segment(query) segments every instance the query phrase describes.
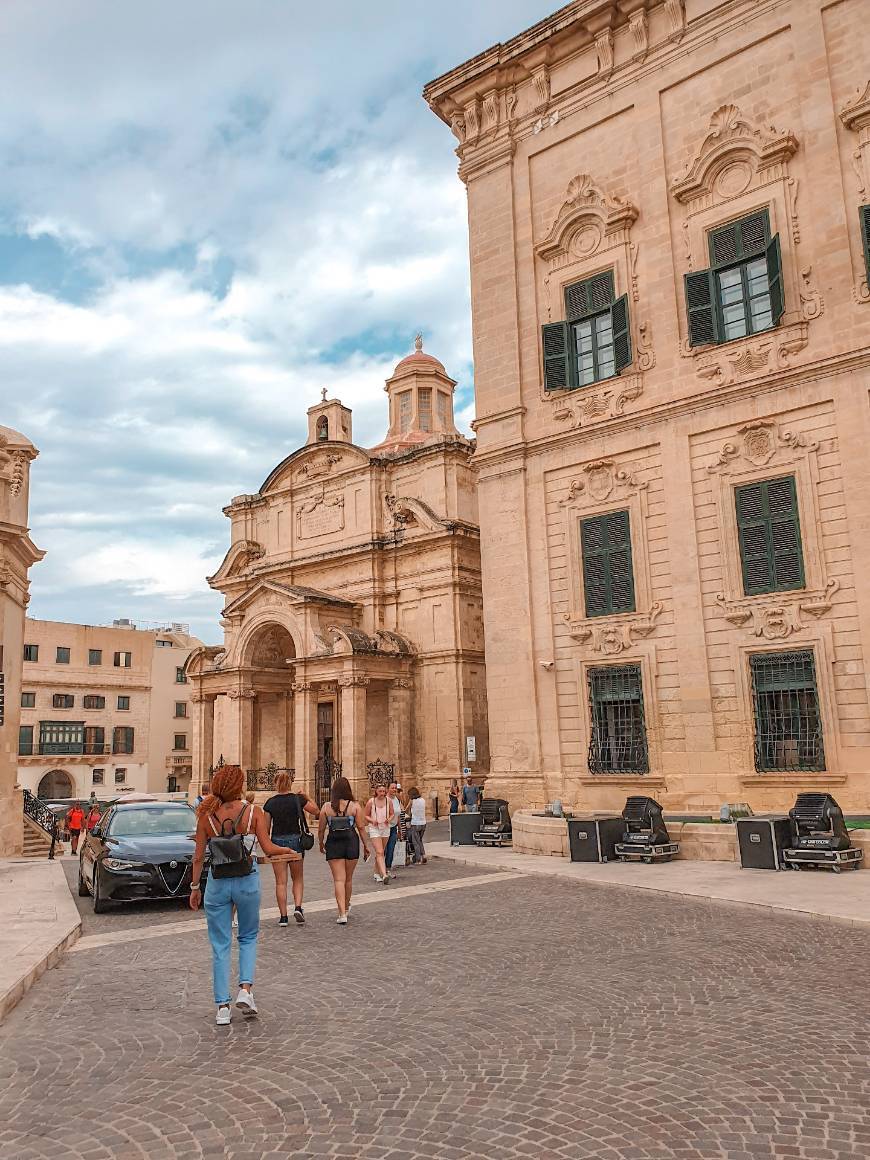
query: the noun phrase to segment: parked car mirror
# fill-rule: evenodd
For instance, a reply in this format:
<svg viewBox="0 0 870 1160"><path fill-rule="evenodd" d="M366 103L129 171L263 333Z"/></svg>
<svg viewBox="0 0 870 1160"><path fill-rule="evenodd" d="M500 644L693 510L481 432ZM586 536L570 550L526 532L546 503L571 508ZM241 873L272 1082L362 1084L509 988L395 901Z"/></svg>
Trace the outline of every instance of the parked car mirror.
<svg viewBox="0 0 870 1160"><path fill-rule="evenodd" d="M92 836L96 838L102 838L102 827L98 824L93 827L91 831Z"/></svg>

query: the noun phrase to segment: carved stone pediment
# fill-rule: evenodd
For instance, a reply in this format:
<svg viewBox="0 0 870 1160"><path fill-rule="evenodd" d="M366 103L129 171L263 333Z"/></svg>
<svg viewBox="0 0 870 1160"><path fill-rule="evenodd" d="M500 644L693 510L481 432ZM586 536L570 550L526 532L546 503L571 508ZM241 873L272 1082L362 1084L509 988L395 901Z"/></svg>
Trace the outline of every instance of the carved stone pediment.
<svg viewBox="0 0 870 1160"><path fill-rule="evenodd" d="M603 238L627 233L638 216L637 208L625 200L609 195L596 184L589 174L581 174L572 179L566 190L566 197L546 237L537 247L538 256L548 260L562 254L572 254L582 258L588 257L597 250Z"/></svg>
<svg viewBox="0 0 870 1160"><path fill-rule="evenodd" d="M622 615L617 618L574 619L569 612L564 615L569 625L569 637L587 646L591 652L614 656L632 648L638 639L645 639L653 633L658 618L662 611L662 604L656 600L646 614L630 614Z"/></svg>
<svg viewBox="0 0 870 1160"><path fill-rule="evenodd" d="M236 542L230 547L217 572L207 578L207 582L214 587L227 580L236 578L242 574L255 562L264 556L264 549L258 542L251 540L241 540Z"/></svg>
<svg viewBox="0 0 870 1160"><path fill-rule="evenodd" d="M817 449L818 444L796 431L781 428L777 421L772 419L759 419L738 428L738 438L725 441L714 462L708 465L707 470L711 473L734 470L741 459L754 467L766 466L778 453L799 452L804 454Z"/></svg>
<svg viewBox="0 0 870 1160"><path fill-rule="evenodd" d="M743 193L766 171L782 169L798 148L797 139L791 131L781 132L772 127L759 127L752 124L735 104L724 104L711 115L709 130L684 174L671 183L672 193L680 203L688 204L716 192L727 198Z"/></svg>
<svg viewBox="0 0 870 1160"><path fill-rule="evenodd" d="M567 498L562 501L563 505L579 506L599 504L609 499L612 494L624 495L632 491L643 490L648 486L646 482L638 480L632 472L617 465L612 459L601 459L585 464L579 477L571 481Z"/></svg>

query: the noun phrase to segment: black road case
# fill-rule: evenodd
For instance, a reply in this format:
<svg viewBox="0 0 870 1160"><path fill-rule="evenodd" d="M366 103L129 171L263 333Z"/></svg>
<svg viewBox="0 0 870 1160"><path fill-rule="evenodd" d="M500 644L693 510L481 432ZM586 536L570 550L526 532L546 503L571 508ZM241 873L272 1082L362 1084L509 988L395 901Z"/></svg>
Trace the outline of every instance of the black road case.
<svg viewBox="0 0 870 1160"><path fill-rule="evenodd" d="M466 845L474 845L473 834L480 830L483 818L480 812L470 812L450 814L450 842L451 846Z"/></svg>
<svg viewBox="0 0 870 1160"><path fill-rule="evenodd" d="M615 845L622 839L624 828L624 819L620 816L582 819L573 818L568 820L568 828L570 859L574 862L606 862L615 859Z"/></svg>
<svg viewBox="0 0 870 1160"><path fill-rule="evenodd" d="M784 870L789 868L782 853L792 845L793 833L791 821L787 815L776 815L770 814L741 818L736 821L737 834L742 868L774 870Z"/></svg>

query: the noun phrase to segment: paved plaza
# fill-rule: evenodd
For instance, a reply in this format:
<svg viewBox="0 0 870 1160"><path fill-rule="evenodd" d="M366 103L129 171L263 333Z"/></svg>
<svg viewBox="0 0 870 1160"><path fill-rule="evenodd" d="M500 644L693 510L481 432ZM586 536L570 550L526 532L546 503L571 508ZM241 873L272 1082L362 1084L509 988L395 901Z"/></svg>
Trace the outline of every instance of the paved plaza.
<svg viewBox="0 0 870 1160"><path fill-rule="evenodd" d="M264 922L257 988L261 1019L214 1027L207 940L190 912L172 907L137 907L95 918L85 906L83 939L57 969L49 972L0 1026L0 1154L5 1160L209 1157L327 1156L416 1160L420 1158L594 1158L598 1160L744 1160L761 1156L832 1160L870 1155L870 1089L866 973L870 934L835 923L664 896L617 886L587 890L575 882L438 862L406 871L388 888L375 887L368 869L359 871L360 899L345 930L334 923L325 868L316 856L308 861L310 918L304 929L278 930L271 917ZM263 907L274 903L266 870Z"/></svg>

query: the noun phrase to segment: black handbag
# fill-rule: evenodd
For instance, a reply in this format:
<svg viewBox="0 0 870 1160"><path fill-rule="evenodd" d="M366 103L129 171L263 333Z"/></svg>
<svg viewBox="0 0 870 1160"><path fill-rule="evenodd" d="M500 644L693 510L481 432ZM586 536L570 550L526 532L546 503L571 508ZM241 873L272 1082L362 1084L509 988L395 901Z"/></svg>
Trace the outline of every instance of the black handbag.
<svg viewBox="0 0 870 1160"><path fill-rule="evenodd" d="M234 822L226 818L218 832L213 818L209 819L215 832L208 840L208 846L212 876L216 879L250 876L254 869L254 861L251 853L245 842L246 834L237 833L235 828L249 806L245 805ZM251 806L248 825L249 832L254 809ZM231 833L227 834L225 829L228 824L232 827Z"/></svg>
<svg viewBox="0 0 870 1160"><path fill-rule="evenodd" d="M299 819L300 846L303 851L308 851L314 848L315 840L308 827L304 812L301 805L300 796L296 793L295 798Z"/></svg>

